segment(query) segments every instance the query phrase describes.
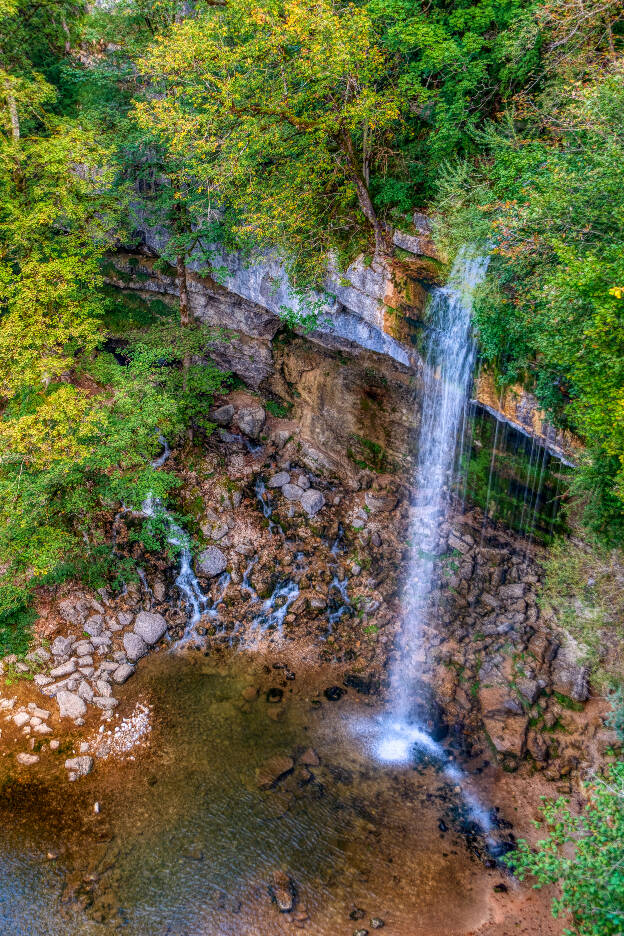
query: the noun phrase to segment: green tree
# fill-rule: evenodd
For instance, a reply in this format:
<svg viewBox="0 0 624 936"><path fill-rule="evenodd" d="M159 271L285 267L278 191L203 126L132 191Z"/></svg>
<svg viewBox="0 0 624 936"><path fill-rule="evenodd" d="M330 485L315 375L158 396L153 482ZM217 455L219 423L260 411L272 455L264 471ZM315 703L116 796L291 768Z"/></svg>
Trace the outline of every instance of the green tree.
<svg viewBox="0 0 624 936"><path fill-rule="evenodd" d="M274 249L291 261L291 268L310 280L320 277L332 249L352 251L355 243L360 247L363 224L369 228L377 255L392 253L392 232L375 207L369 185L371 167L384 163L392 135L401 124L404 102L397 91L392 61L378 42L367 9L346 4L339 6L320 0L311 6L298 0L231 1L221 9L203 9L196 17L177 24L155 42L139 66L148 80L146 100L136 105L140 125L163 138L172 154L185 157L192 186L206 194L211 210L224 213L224 226L239 246L249 249Z"/></svg>
<svg viewBox="0 0 624 936"><path fill-rule="evenodd" d="M561 894L553 903L553 916L571 915L575 929L564 931L582 936L619 936L624 928L624 864L622 850L624 835L624 763L618 763L607 771L603 778L597 777L585 785L585 804L579 812L573 811L564 798L544 803L544 824L548 834L533 850L525 841L520 841L518 849L505 858L521 879L531 875L537 888L554 884L560 888Z"/></svg>

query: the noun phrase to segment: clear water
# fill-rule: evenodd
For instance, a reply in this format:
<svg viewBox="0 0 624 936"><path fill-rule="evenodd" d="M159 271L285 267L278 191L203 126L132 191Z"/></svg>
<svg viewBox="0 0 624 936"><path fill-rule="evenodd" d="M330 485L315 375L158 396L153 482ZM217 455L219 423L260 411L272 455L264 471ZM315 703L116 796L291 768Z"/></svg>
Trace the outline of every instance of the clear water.
<svg viewBox="0 0 624 936"><path fill-rule="evenodd" d="M368 700L350 694L337 702L326 701L321 690L337 678L330 672L315 686L302 671L292 683L264 663L237 655L230 666L216 667L199 656L158 654L145 660L139 675L125 687L128 699L152 705L155 716L149 748L121 764L98 762L92 775L74 784L51 779L48 787L6 782L0 793L0 932L20 936L166 936L279 936L293 931L292 914L279 914L266 889L277 869L289 874L297 891L295 911L309 915L304 930L312 936L346 936L380 916L393 936L439 936L473 931L486 917L487 896L502 872L488 869L476 858L465 835L469 822L454 783L427 750L417 770L380 763L350 726L377 717ZM308 771L299 765L271 791L258 789L255 769L277 753L297 760L309 746L317 752L321 763ZM265 692L273 686L283 687L284 701L277 706L267 701ZM241 689L251 684L261 689L256 701L244 702ZM355 906L365 909L365 917L357 924L348 916ZM46 860L47 850L60 850L58 860ZM101 813L92 812L97 799Z"/></svg>

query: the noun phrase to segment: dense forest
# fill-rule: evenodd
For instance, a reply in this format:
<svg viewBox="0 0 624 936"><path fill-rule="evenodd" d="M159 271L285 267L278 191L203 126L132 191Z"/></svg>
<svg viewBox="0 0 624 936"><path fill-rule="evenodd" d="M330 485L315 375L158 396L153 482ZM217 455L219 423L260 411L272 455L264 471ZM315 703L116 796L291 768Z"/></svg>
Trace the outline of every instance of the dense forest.
<svg viewBox="0 0 624 936"><path fill-rule="evenodd" d="M185 274L191 253L217 281L220 275L217 245L254 257L273 250L283 259L304 311L287 325L314 325L314 294L330 263L343 271L360 254L373 264L401 257L395 233L412 231L414 211L431 218L438 251L449 262L465 242L491 254L488 276L475 301L475 325L481 361L502 388L520 383L535 395L551 422L579 439L579 465L565 499L572 524L600 550L622 547L624 529L624 0L362 0L356 3L294 0L107 0L92 7L72 0L0 0L0 642L5 652L25 650L34 589L78 577L93 586L124 581L134 571L111 547L111 520L120 509L138 510L149 492L165 501L179 479L152 466L164 437L190 445L210 429L206 414L214 394L228 387L232 378L201 358L217 335L190 317ZM110 252L137 246L145 224L170 232L158 263L177 272L180 308L123 309L105 281ZM588 881L617 851L612 801L600 788L587 821L608 848L582 852L577 869L555 863L556 835L540 867L528 851L520 860L548 881L575 874L567 902L583 920ZM607 909L580 923L582 933L621 933L621 913ZM150 517L139 534L147 545L165 545L166 529ZM123 361L110 345L110 334L124 334Z"/></svg>

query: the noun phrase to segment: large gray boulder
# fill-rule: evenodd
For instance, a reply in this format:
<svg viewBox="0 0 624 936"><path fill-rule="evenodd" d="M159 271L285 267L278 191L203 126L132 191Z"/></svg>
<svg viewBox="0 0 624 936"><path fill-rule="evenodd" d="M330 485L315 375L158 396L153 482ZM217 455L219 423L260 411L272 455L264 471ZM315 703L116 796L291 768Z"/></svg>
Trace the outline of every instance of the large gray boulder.
<svg viewBox="0 0 624 936"><path fill-rule="evenodd" d="M589 667L579 661L578 654L571 646L562 646L552 663L551 677L552 687L554 691L576 702L585 702L589 697Z"/></svg>
<svg viewBox="0 0 624 936"><path fill-rule="evenodd" d="M316 489L310 488L303 493L300 499L301 506L309 516L313 516L321 510L325 503L324 495Z"/></svg>
<svg viewBox="0 0 624 936"><path fill-rule="evenodd" d="M264 408L256 404L255 406L243 407L236 413L235 421L242 433L253 439L258 438L266 420L266 414Z"/></svg>
<svg viewBox="0 0 624 936"><path fill-rule="evenodd" d="M167 630L167 623L164 617L158 613L152 613L141 611L137 616L134 626L134 632L140 636L147 644L151 645L155 644L163 637Z"/></svg>
<svg viewBox="0 0 624 936"><path fill-rule="evenodd" d="M129 633L124 635L123 641L124 647L127 657L130 662L135 662L142 657L148 652L148 646L141 636L135 633Z"/></svg>
<svg viewBox="0 0 624 936"><path fill-rule="evenodd" d="M223 573L227 567L227 556L217 547L213 546L209 546L197 556L196 567L198 574L207 577L214 577Z"/></svg>
<svg viewBox="0 0 624 936"><path fill-rule="evenodd" d="M292 483L285 483L281 489L282 493L289 501L299 501L304 492L300 486Z"/></svg>
<svg viewBox="0 0 624 936"><path fill-rule="evenodd" d="M80 718L86 714L87 708L85 701L76 693L65 690L61 690L56 694L56 698L59 708L59 714L61 718L68 718L75 719Z"/></svg>

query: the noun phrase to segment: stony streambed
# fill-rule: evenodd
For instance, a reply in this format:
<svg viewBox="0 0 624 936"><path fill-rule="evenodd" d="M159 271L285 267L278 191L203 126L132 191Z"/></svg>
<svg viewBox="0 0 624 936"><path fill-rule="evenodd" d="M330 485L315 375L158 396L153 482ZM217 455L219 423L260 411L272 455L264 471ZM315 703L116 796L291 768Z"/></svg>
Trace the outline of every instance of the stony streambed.
<svg viewBox="0 0 624 936"><path fill-rule="evenodd" d="M518 899L528 896L489 859L455 788L425 759L401 769L377 764L367 742L366 726L379 714L379 703L339 684L341 674L333 669L290 668L280 659L239 654L216 663L197 652L174 655L163 650L144 661L136 678L123 687L126 728L94 729L97 769L74 784L33 773L31 781L6 781L0 799L0 930L20 936L85 936L127 933L131 936L266 936L301 929L316 936L349 936L377 930L405 936L519 932L523 929L489 929L499 915L514 919ZM552 933L542 898L543 933Z"/></svg>

